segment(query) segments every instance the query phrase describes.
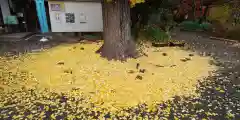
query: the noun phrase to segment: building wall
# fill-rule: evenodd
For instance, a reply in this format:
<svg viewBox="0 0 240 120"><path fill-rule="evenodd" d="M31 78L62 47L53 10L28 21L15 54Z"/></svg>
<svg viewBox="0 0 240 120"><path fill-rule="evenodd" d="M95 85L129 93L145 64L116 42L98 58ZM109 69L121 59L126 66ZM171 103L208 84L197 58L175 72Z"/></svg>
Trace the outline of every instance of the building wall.
<svg viewBox="0 0 240 120"><path fill-rule="evenodd" d="M8 0L0 0L0 4L2 12L4 23L6 23L5 18L10 15L11 15L9 7Z"/></svg>
<svg viewBox="0 0 240 120"><path fill-rule="evenodd" d="M101 32L103 31L103 27L102 8L101 3L97 2L59 2L49 1L49 12L52 32Z"/></svg>

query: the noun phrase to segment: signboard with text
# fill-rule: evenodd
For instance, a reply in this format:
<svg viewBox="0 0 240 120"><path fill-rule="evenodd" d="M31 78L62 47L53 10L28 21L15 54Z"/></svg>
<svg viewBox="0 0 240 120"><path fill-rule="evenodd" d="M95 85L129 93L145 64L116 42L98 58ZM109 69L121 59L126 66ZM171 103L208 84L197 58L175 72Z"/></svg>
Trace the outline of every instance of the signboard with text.
<svg viewBox="0 0 240 120"><path fill-rule="evenodd" d="M65 10L64 2L53 2L55 3L51 3L50 6L50 10L53 11L60 11L64 12Z"/></svg>

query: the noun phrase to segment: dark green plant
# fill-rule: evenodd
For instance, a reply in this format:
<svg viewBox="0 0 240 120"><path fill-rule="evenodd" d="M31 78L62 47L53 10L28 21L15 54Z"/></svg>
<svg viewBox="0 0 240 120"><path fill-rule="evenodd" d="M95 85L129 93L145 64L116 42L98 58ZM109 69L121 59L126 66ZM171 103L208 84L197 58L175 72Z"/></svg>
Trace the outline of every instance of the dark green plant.
<svg viewBox="0 0 240 120"><path fill-rule="evenodd" d="M170 33L172 28L174 28L175 24L175 22L173 20L173 16L171 10L167 8L160 8L155 11L149 16L148 24L149 25L145 26L145 35L147 39L153 42L166 42L170 40L171 38Z"/></svg>
<svg viewBox="0 0 240 120"><path fill-rule="evenodd" d="M170 38L170 36L164 31L160 28L158 27L148 26L145 31L145 35L147 39L153 42L167 42Z"/></svg>
<svg viewBox="0 0 240 120"><path fill-rule="evenodd" d="M171 7L173 1L171 0L160 0L162 1L156 0L149 0L144 3L136 5L131 11L132 19L132 33L135 39L139 39L139 37L144 37L150 40L151 41L163 41L167 40L171 38L169 34L172 27L173 28L175 26L175 22L173 20L173 16L172 12Z"/></svg>
<svg viewBox="0 0 240 120"><path fill-rule="evenodd" d="M210 26L212 25L206 22L204 22L200 24L199 23L198 21L185 21L181 23L180 26L182 29L187 30L207 30L211 29L212 26Z"/></svg>

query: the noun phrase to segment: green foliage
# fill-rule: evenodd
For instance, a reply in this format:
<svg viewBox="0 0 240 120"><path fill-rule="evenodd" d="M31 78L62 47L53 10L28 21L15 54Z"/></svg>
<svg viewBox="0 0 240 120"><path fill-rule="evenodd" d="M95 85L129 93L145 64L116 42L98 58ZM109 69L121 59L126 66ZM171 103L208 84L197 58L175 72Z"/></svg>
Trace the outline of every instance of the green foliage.
<svg viewBox="0 0 240 120"><path fill-rule="evenodd" d="M170 38L170 36L160 28L158 27L148 26L150 27L147 27L145 31L145 35L147 39L153 42L165 42L169 40Z"/></svg>
<svg viewBox="0 0 240 120"><path fill-rule="evenodd" d="M170 34L169 34L171 30L175 25L175 22L173 20L173 16L171 10L167 8L159 8L150 15L149 18L147 27L145 27L146 29L146 34L147 38L153 42L166 42L170 40L171 38Z"/></svg>
<svg viewBox="0 0 240 120"><path fill-rule="evenodd" d="M168 22L172 22L172 18L173 18L171 10L167 8L159 8L154 11L153 12L150 17L150 18L149 22L152 23L158 24L164 22L164 23Z"/></svg>
<svg viewBox="0 0 240 120"><path fill-rule="evenodd" d="M197 21L185 21L181 23L180 26L182 28L186 30L209 30L211 28L211 24L207 23L198 24L200 23Z"/></svg>
<svg viewBox="0 0 240 120"><path fill-rule="evenodd" d="M136 4L143 3L146 1L144 0L129 0L131 8L132 6L133 8ZM106 2L112 2L114 0L106 0Z"/></svg>
<svg viewBox="0 0 240 120"><path fill-rule="evenodd" d="M175 22L173 20L173 16L170 5L172 4L173 0L147 0L147 1L141 4L137 4L134 8L130 9L132 10L132 31L133 35L135 35L135 39L138 39L138 37L143 37L151 41L165 41L169 39L170 39L169 33L172 27L173 28L175 26Z"/></svg>

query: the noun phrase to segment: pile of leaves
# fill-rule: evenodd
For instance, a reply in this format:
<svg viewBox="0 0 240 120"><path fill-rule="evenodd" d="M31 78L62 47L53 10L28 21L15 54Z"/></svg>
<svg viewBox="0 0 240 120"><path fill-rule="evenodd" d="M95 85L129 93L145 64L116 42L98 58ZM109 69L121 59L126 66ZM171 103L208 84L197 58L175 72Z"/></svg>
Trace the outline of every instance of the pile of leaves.
<svg viewBox="0 0 240 120"><path fill-rule="evenodd" d="M123 120L132 119L161 119L166 120L173 119L177 120L188 119L201 119L206 120L210 119L219 120L217 119L226 120L236 120L240 118L240 92L239 73L228 71L216 76L208 78L208 81L200 82L197 92L201 94L199 97L187 97L175 96L173 100L166 101L159 104L153 107L149 107L145 104L141 104L136 106L120 110L116 112L109 112L105 109L97 110L93 103L91 106L84 106L88 101L83 96L82 98L80 93L78 98L74 97L69 94L62 94L51 92L47 90L39 91L35 89L28 89L24 88L7 93L1 93L0 100L0 118L3 119L71 119L69 120L78 119L86 120L93 119L125 119ZM228 76L232 78L229 78L223 76ZM72 90L73 93L76 90Z"/></svg>
<svg viewBox="0 0 240 120"><path fill-rule="evenodd" d="M39 118L52 119L68 118L69 119L101 119L105 118L118 119L140 119L138 118L161 119L171 117L171 112L172 104L168 102L162 102L170 100L175 96L196 98L200 95L195 91L199 81L197 80L208 76L210 71L216 70L215 66L209 64L210 57L202 57L192 52L188 52L177 48L157 48L149 47L143 51L147 54L137 59L130 59L124 63L117 61L107 61L94 52L103 44L101 43L83 44L84 43L63 45L36 53L30 53L10 58L1 58L0 64L1 70L0 95L0 118L7 119L18 119L22 118L31 119ZM196 68L196 63L201 66Z"/></svg>

